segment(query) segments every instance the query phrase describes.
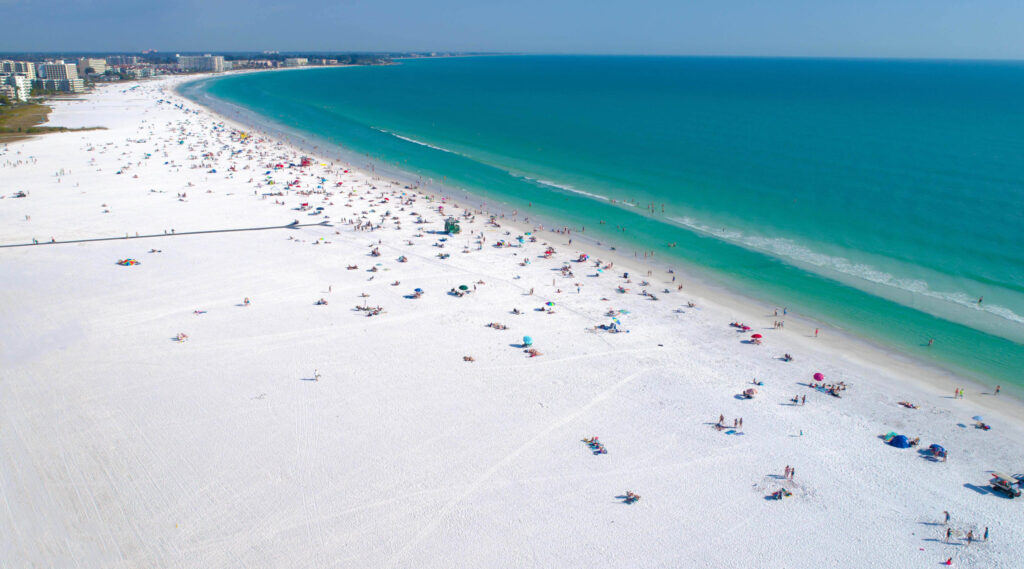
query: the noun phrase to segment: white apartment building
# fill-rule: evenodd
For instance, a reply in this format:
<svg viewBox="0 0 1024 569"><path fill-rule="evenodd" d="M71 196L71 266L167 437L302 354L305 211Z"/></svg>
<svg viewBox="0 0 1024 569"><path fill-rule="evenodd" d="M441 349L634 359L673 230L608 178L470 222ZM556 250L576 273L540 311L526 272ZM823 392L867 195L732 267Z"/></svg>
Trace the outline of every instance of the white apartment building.
<svg viewBox="0 0 1024 569"><path fill-rule="evenodd" d="M7 87L5 95L12 100L27 101L30 95L32 86L32 81L25 75L10 73L0 73L0 85Z"/></svg>
<svg viewBox="0 0 1024 569"><path fill-rule="evenodd" d="M87 70L91 68L93 73L100 74L104 74L108 67L106 60L94 58L80 58L77 62L77 69L79 77L83 77L87 75Z"/></svg>
<svg viewBox="0 0 1024 569"><path fill-rule="evenodd" d="M27 76L29 80L33 80L37 78L36 65L32 62L4 60L0 62L0 73L12 73L21 74Z"/></svg>
<svg viewBox="0 0 1024 569"><path fill-rule="evenodd" d="M38 75L41 78L55 80L70 80L79 79L78 70L75 64L65 63L62 59L55 62L49 62L41 64L37 67Z"/></svg>
<svg viewBox="0 0 1024 569"><path fill-rule="evenodd" d="M44 90L73 93L81 93L85 92L84 80L78 78L68 79L54 79L47 78L35 80L35 84Z"/></svg>
<svg viewBox="0 0 1024 569"><path fill-rule="evenodd" d="M308 58L285 58L285 67L295 67L304 66L308 64Z"/></svg>
<svg viewBox="0 0 1024 569"><path fill-rule="evenodd" d="M178 64L179 68L183 71L218 72L223 72L225 69L225 62L223 56L213 56L209 54L199 56L177 56Z"/></svg>

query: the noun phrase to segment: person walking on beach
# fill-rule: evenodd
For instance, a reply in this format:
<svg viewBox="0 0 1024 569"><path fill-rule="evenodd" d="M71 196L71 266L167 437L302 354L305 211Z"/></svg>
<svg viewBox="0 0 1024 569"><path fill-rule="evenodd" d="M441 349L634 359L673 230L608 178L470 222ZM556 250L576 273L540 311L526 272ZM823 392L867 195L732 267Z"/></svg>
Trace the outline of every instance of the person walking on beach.
<svg viewBox="0 0 1024 569"><path fill-rule="evenodd" d="M805 405L806 401L806 395L802 395L801 398L801 405Z"/></svg>
<svg viewBox="0 0 1024 569"><path fill-rule="evenodd" d="M989 528L986 526L984 531L983 540L987 542L989 537Z"/></svg>
<svg viewBox="0 0 1024 569"><path fill-rule="evenodd" d="M969 546L972 542L974 538L973 534L973 530L969 530L966 537L967 539L967 543Z"/></svg>
<svg viewBox="0 0 1024 569"><path fill-rule="evenodd" d="M948 511L943 511L945 525L948 525L950 520L950 515Z"/></svg>
<svg viewBox="0 0 1024 569"><path fill-rule="evenodd" d="M948 543L951 538L951 532L952 532L951 528L947 528L945 540Z"/></svg>
<svg viewBox="0 0 1024 569"><path fill-rule="evenodd" d="M314 371L314 380L318 382L321 376L318 370L316 368Z"/></svg>
<svg viewBox="0 0 1024 569"><path fill-rule="evenodd" d="M815 330L815 337L818 337L819 333L819 329L817 327Z"/></svg>

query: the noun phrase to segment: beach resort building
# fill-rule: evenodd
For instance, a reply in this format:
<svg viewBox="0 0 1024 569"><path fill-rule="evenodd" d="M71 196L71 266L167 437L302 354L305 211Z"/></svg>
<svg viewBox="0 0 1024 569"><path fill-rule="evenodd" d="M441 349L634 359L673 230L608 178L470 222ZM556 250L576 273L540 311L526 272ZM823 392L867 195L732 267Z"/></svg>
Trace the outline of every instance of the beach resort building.
<svg viewBox="0 0 1024 569"><path fill-rule="evenodd" d="M308 64L308 58L285 58L285 67L295 67L304 66Z"/></svg>
<svg viewBox="0 0 1024 569"><path fill-rule="evenodd" d="M139 56L121 55L115 55L113 56L109 56L106 60L109 65L114 66L137 65L144 62Z"/></svg>
<svg viewBox="0 0 1024 569"><path fill-rule="evenodd" d="M37 68L38 78L54 80L70 80L79 78L78 69L75 64L65 63L62 59L57 61L40 64Z"/></svg>
<svg viewBox="0 0 1024 569"><path fill-rule="evenodd" d="M84 77L90 73L97 74L104 74L108 68L106 60L94 58L80 58L77 62L77 69L79 77Z"/></svg>
<svg viewBox="0 0 1024 569"><path fill-rule="evenodd" d="M177 58L179 69L183 71L210 72L223 72L225 69L225 61L223 56L215 56L208 54L200 56L184 56L178 55Z"/></svg>
<svg viewBox="0 0 1024 569"><path fill-rule="evenodd" d="M72 93L85 93L85 88L84 80L79 78L69 79L54 79L42 78L34 81L33 86L46 91L50 91Z"/></svg>
<svg viewBox="0 0 1024 569"><path fill-rule="evenodd" d="M37 78L36 68L35 63L31 62L5 60L0 62L0 73L8 73L24 75L31 81Z"/></svg>
<svg viewBox="0 0 1024 569"><path fill-rule="evenodd" d="M26 75L10 73L0 73L0 93L12 101L27 101L31 92L32 82Z"/></svg>

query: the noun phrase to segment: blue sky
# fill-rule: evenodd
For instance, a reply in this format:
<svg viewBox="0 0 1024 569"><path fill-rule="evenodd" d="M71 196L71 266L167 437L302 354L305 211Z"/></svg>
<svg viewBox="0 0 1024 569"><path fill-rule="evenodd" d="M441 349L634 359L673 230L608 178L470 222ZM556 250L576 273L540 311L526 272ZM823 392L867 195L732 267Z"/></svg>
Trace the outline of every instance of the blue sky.
<svg viewBox="0 0 1024 569"><path fill-rule="evenodd" d="M437 50L554 53L647 54L1024 59L1024 0L638 0L614 2L603 0L307 0L300 2L256 0L0 0L0 51L137 51L150 48L166 51L226 51L257 50L364 51Z"/></svg>

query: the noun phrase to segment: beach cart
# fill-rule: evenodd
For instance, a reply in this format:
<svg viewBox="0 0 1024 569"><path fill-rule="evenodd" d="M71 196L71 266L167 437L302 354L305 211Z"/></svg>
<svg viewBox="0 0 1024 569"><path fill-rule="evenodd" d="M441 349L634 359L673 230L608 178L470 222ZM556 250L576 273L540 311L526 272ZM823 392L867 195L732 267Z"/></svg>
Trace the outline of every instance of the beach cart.
<svg viewBox="0 0 1024 569"><path fill-rule="evenodd" d="M1021 497L1020 483L1018 479L1012 476L998 472L994 472L989 483L993 490L1004 493L1010 498Z"/></svg>

